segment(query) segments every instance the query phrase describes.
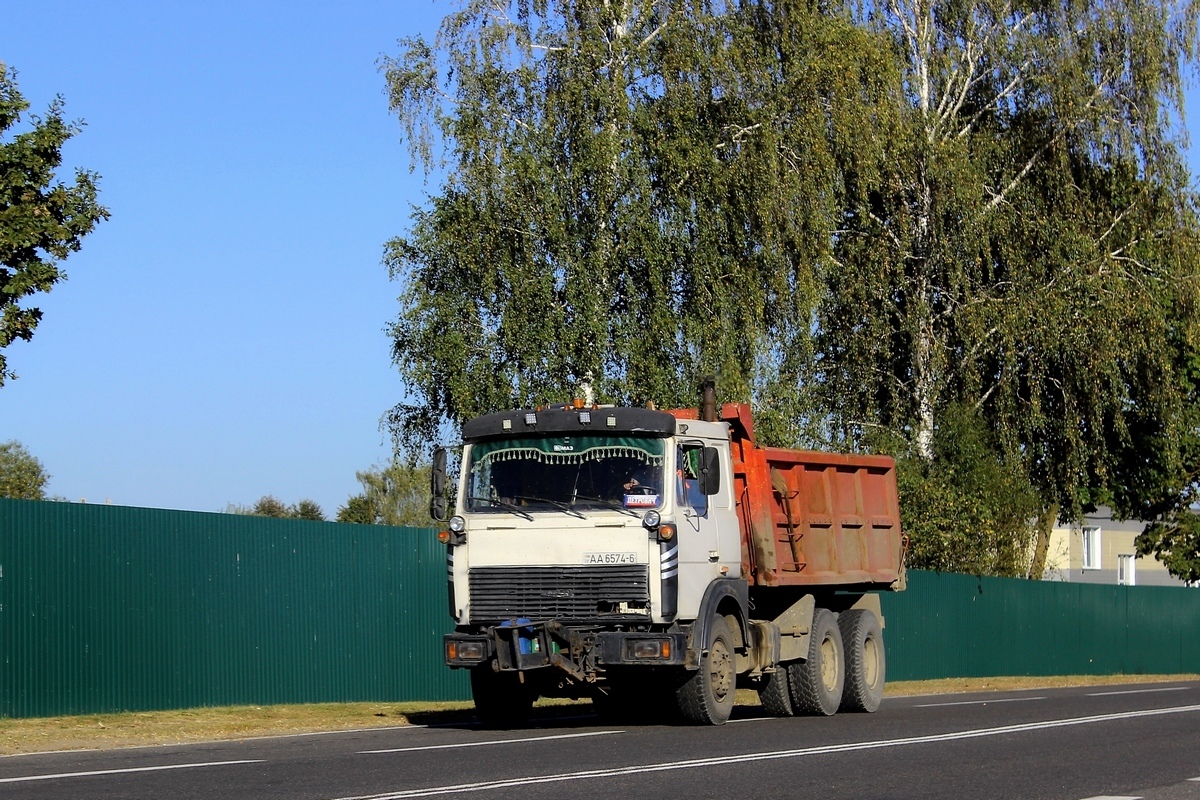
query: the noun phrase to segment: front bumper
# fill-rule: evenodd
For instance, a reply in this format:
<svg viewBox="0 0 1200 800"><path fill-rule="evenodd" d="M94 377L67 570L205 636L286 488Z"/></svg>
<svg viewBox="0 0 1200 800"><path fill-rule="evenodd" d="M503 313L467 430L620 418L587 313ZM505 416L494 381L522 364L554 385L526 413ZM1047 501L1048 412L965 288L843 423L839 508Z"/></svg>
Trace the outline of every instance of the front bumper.
<svg viewBox="0 0 1200 800"><path fill-rule="evenodd" d="M684 665L687 661L687 634L678 632L598 631L571 629L555 621L540 622L520 621L516 624L492 627L480 634L452 633L444 636L444 653L447 665L452 668L468 668L494 660L500 671L520 671L557 666L581 681L591 679L606 666L650 665L655 666Z"/></svg>

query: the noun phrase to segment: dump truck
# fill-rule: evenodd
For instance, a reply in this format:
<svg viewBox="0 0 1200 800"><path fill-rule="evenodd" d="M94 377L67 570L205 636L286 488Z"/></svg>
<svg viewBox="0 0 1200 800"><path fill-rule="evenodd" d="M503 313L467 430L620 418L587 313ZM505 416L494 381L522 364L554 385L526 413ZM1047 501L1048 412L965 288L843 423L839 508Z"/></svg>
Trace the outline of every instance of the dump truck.
<svg viewBox="0 0 1200 800"><path fill-rule="evenodd" d="M904 589L907 540L901 529L894 461L886 456L836 454L758 446L749 405L731 402L718 407L710 382L697 409L663 410L573 402L490 414L464 422L457 489L450 509L445 449L434 451L432 514L445 524L447 590L454 631L444 637L444 661L452 669L467 669L477 713L487 726L521 725L537 696L591 697L599 711L613 716L670 712L690 723L720 725L730 718L737 688L756 689L766 712L776 715L831 715L838 711L876 711L885 681L884 621L878 592Z"/></svg>

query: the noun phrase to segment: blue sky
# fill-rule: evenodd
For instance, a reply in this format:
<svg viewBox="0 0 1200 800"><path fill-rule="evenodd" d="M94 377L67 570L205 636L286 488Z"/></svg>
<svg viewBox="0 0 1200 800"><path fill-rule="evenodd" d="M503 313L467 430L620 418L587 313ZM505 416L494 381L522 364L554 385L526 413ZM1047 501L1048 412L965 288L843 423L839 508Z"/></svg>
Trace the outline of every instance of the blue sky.
<svg viewBox="0 0 1200 800"><path fill-rule="evenodd" d="M0 59L19 71L19 86L38 112L61 93L69 118L83 118L88 127L66 147L67 162L101 172L101 198L113 213L65 264L70 279L37 301L46 315L32 342L8 347L9 366L21 376L0 389L0 441L19 439L52 473L49 492L70 500L213 511L273 494L289 503L311 497L331 516L358 487L354 472L387 460L390 448L379 418L405 391L391 363L384 325L396 315L398 286L389 282L380 261L384 241L405 231L410 211L437 187L410 173L397 119L389 114L377 58L398 52L397 38L433 30L452 5L444 1L325 3L292 2L108 3L7 0L0 35Z"/></svg>
<svg viewBox="0 0 1200 800"><path fill-rule="evenodd" d="M19 86L37 112L62 93L69 118L84 118L87 128L67 145L66 160L101 173L101 199L113 213L64 264L70 279L38 300L45 317L31 343L16 343L5 351L19 378L0 389L0 441L19 439L53 474L48 491L71 500L212 511L273 493L287 502L313 498L331 515L358 488L354 472L387 460L390 448L378 420L405 391L391 363L384 326L395 314L397 289L380 263L384 241L405 231L410 207L434 189L410 173L397 119L389 114L377 57L397 51L397 38L433 29L449 7L445 2L267 3L110 3L9 0L0 29L0 59L18 70Z"/></svg>

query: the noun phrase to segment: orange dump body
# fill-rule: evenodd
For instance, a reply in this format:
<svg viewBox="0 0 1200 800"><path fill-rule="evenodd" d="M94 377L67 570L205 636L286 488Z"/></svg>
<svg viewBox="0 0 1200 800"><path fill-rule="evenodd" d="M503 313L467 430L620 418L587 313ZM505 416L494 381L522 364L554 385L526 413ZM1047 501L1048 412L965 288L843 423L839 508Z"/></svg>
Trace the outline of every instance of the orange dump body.
<svg viewBox="0 0 1200 800"><path fill-rule="evenodd" d="M901 530L895 464L891 457L841 454L759 447L755 444L750 406L731 402L720 407L720 420L730 423L735 495L742 536L743 574L753 586L852 586L876 589L903 589L903 563L907 542ZM695 410L672 410L679 419L696 419Z"/></svg>

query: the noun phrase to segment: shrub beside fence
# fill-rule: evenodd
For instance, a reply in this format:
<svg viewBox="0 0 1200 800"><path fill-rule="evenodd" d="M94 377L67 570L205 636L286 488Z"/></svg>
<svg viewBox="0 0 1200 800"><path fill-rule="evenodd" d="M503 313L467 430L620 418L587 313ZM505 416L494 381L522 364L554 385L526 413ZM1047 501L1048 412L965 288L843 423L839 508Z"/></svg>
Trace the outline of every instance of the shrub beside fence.
<svg viewBox="0 0 1200 800"><path fill-rule="evenodd" d="M0 716L13 717L241 704L467 699L466 676L442 666L440 638L451 629L445 598L445 552L430 530L269 519L221 514L0 499ZM898 680L957 676L1200 672L1200 590L1033 582L914 572L907 592L883 596L889 677Z"/></svg>

